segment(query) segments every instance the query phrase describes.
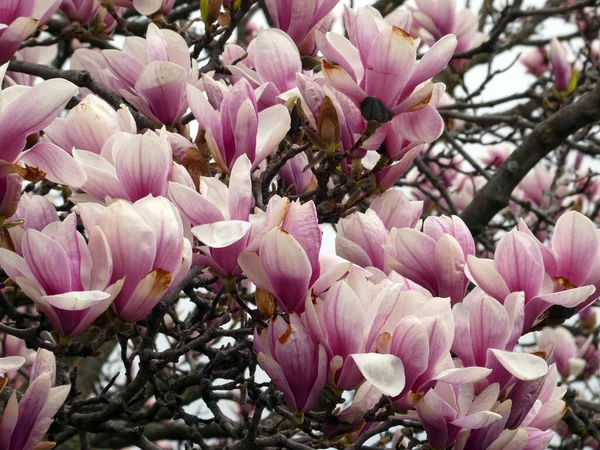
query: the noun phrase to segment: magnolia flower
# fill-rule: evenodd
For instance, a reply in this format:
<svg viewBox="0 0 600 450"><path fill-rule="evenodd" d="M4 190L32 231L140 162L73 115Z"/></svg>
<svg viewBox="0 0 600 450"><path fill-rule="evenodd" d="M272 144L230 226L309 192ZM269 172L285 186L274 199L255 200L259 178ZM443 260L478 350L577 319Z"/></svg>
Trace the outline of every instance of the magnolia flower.
<svg viewBox="0 0 600 450"><path fill-rule="evenodd" d="M503 448L547 448L555 433L548 428L556 425L564 413L565 404L562 398L567 389L563 387L556 387L558 378L555 364L539 372L545 374L527 381L517 380L506 399L501 402L497 402L492 411L500 415L501 419L479 429L463 431L457 440L456 448L460 450L488 450Z"/></svg>
<svg viewBox="0 0 600 450"><path fill-rule="evenodd" d="M392 230L388 243L384 246L390 268L426 288L434 295L442 297L450 297L453 305L462 300L469 282L463 271L467 257L475 254L475 247L473 239L465 224L456 216L449 217L443 216L441 218L429 217L424 221L423 232L410 228L404 228Z"/></svg>
<svg viewBox="0 0 600 450"><path fill-rule="evenodd" d="M524 295L520 292L509 294L502 304L493 298L475 289L461 302L454 305L453 309L455 332L452 350L464 366L471 367L486 367L495 371L494 376L494 382L499 382L503 388L507 381L506 374L497 358L492 357L490 353L491 349L501 350L509 352L513 350L523 331L524 315Z"/></svg>
<svg viewBox="0 0 600 450"><path fill-rule="evenodd" d="M56 332L64 336L76 336L84 332L110 305L123 286L123 277L113 277L113 256L110 251L105 234L97 228L89 229L90 240L87 244L81 234L77 232L77 222L75 214L71 213L63 222L52 222L40 232L32 228L25 231L21 245L23 257L4 249L0 249L0 264L9 277L18 284L48 318ZM55 267L65 267L67 271L58 273Z"/></svg>
<svg viewBox="0 0 600 450"><path fill-rule="evenodd" d="M368 267L372 266L389 274L390 269L385 262L384 249L392 228L415 228L422 212L422 202L411 201L399 190L393 189L385 192L382 196L375 199L368 210L364 213L354 213L338 222L336 240L336 254L362 267Z"/></svg>
<svg viewBox="0 0 600 450"><path fill-rule="evenodd" d="M0 11L0 63L8 61L18 49L20 45L27 37L33 33L38 26L42 25L57 11L61 4L62 0L30 0L26 1L16 0L4 0Z"/></svg>
<svg viewBox="0 0 600 450"><path fill-rule="evenodd" d="M287 405L292 411L299 412L309 411L316 406L319 396L325 385L327 372L327 358L325 348L316 342L297 316L292 314L289 324L280 318L272 320L267 329L255 330L254 339L254 344L258 354L258 362L280 390L284 393Z"/></svg>
<svg viewBox="0 0 600 450"><path fill-rule="evenodd" d="M465 52L480 45L484 40L486 36L478 31L478 17L471 11L467 8L457 11L456 0L417 0L417 9L413 11L414 17L421 27L420 34L426 44L430 46L451 34L455 35L457 40L456 52ZM455 59L450 63L458 70L463 70L468 61L464 59Z"/></svg>
<svg viewBox="0 0 600 450"><path fill-rule="evenodd" d="M296 89L296 74L302 72L302 63L298 49L293 40L283 31L276 29L269 29L260 32L252 41L248 47L248 57L240 64L235 65L231 64L227 66L237 83L244 78L256 92L257 101L260 109L282 103L279 98L280 95Z"/></svg>
<svg viewBox="0 0 600 450"><path fill-rule="evenodd" d="M187 94L192 112L200 125L200 128L206 131L205 137L212 156L223 171L228 172L240 156L246 155L252 164L252 169L256 168L261 162L275 150L287 133L290 127L291 121L289 113L286 107L282 105L275 105L258 112L255 94L246 80L242 79L228 92L222 95L221 103L217 106L212 105L197 87L188 84ZM214 104L218 102L213 99Z"/></svg>
<svg viewBox="0 0 600 450"><path fill-rule="evenodd" d="M454 333L454 326L449 300L435 297L430 298L416 291L408 290L404 292L401 285L393 284L374 298L369 315L369 329L364 350L393 355L402 361L404 368L404 386L392 396L398 410L405 410L411 406L410 393L426 392L431 386L431 380L444 370L453 367L450 354ZM392 383L393 379L386 382Z"/></svg>
<svg viewBox="0 0 600 450"><path fill-rule="evenodd" d="M136 130L135 122L128 108L123 106L116 112L107 102L93 94L89 94L84 99L68 112L66 118L57 118L43 130L46 138L72 155L73 148L100 154L103 147L108 139L116 133L123 131L135 134Z"/></svg>
<svg viewBox="0 0 600 450"><path fill-rule="evenodd" d="M456 38L452 35L446 36L432 47L417 64L416 55L419 42L414 39L403 29L386 22L374 8L360 8L354 17L350 13L345 18L350 40L330 32L325 35L318 36L319 48L327 59L323 63L323 73L333 87L345 94L358 106L367 108L363 101L369 97L375 97L390 111L395 123L395 130L404 138L413 143L433 142L442 132L444 124L435 107L429 104L433 96L434 85L429 79L437 74L446 66L456 46ZM409 29L410 17L405 16L401 25ZM390 117L376 119L381 122L387 122Z"/></svg>
<svg viewBox="0 0 600 450"><path fill-rule="evenodd" d="M586 360L581 357L586 353L580 351L573 335L565 327L557 327L555 328L545 328L540 335L537 341L538 346L542 350L550 350L553 358L556 363L557 369L561 376L566 379L570 376L577 377L586 368Z"/></svg>
<svg viewBox="0 0 600 450"><path fill-rule="evenodd" d="M78 205L85 228L90 232L97 228L103 233L112 255L112 273L108 278L113 283L125 277L123 287L116 297L112 306L116 313L125 321L135 322L145 317L171 288L177 287L190 268L192 253L191 244L184 236L182 221L176 208L165 198L148 195L132 204L124 200L119 200L106 207L100 205L87 203Z"/></svg>
<svg viewBox="0 0 600 450"><path fill-rule="evenodd" d="M545 318L539 316L553 305L580 310L589 305L597 297L592 295L600 286L600 273L597 268L600 261L598 249L598 231L593 223L586 217L576 211L569 211L561 216L557 221L549 249L538 241L523 222L515 229L503 236L497 246L493 261L482 259L469 255L467 259L468 275L471 280L489 295L502 303L509 293L521 291L525 293L525 320L523 329L526 333L537 323Z"/></svg>
<svg viewBox="0 0 600 450"><path fill-rule="evenodd" d="M241 273L238 263L238 255L250 244L252 224L250 218L254 202L252 191L251 171L250 160L243 154L233 166L230 176L228 188L222 181L212 177L201 177L199 184L200 192L196 191L194 185L170 182L168 188L168 196L181 214L192 226L192 232L204 245L194 257L195 264L206 264L222 277L235 276ZM285 211L275 213L277 226ZM280 206L287 208L287 204L283 201ZM271 209L274 204L270 202Z"/></svg>
<svg viewBox="0 0 600 450"><path fill-rule="evenodd" d="M568 55L566 47L555 38L557 37L553 37L550 44L549 56L552 74L554 75L554 85L557 91L566 91L569 87L573 71L571 64L568 61Z"/></svg>
<svg viewBox="0 0 600 450"><path fill-rule="evenodd" d="M548 53L544 47L534 47L519 58L519 61L526 67L528 72L539 77L545 73L549 68L549 64Z"/></svg>
<svg viewBox="0 0 600 450"><path fill-rule="evenodd" d="M306 295L312 292L318 295L347 272L351 264L343 260L326 267L321 267L319 255L322 238L314 203L310 201L301 206L298 201L290 204L282 223L266 232L257 251L246 251L240 254L238 262L243 271L257 287L273 295L284 311L300 313L304 312Z"/></svg>
<svg viewBox="0 0 600 450"><path fill-rule="evenodd" d="M171 30L159 28L152 22L148 27L146 39L132 36L126 38L122 50L105 50L101 53L105 60L105 66L97 63L98 55L91 55L89 50L81 49L74 53L82 52L77 62L77 66L82 65L96 75L103 83L136 107L143 114L158 124L172 125L178 123L188 106L186 95L186 84L198 80L197 65L191 65L188 47L182 36ZM80 60L91 57L95 62L90 68Z"/></svg>
<svg viewBox="0 0 600 450"><path fill-rule="evenodd" d="M304 170L309 163L308 158L303 151L286 162L279 172L279 176L285 181L286 185L291 187L290 192L294 195L298 195L308 190L314 183L315 179L312 170Z"/></svg>
<svg viewBox="0 0 600 450"><path fill-rule="evenodd" d="M368 320L367 313L369 304L357 296L361 292L356 292L351 284L345 281L339 281L334 284L318 299L313 300L311 296L306 296L305 305L306 311L303 317L309 330L318 342L324 347L327 352L329 364L328 371L328 383L344 390L353 390L363 380L363 376L350 356L354 354L365 353L365 334Z"/></svg>
<svg viewBox="0 0 600 450"><path fill-rule="evenodd" d="M474 377L470 376L468 380L451 380L453 373L449 372L448 382L444 382L444 377L437 381L436 386L421 397L415 396L418 400L415 406L417 414L427 433L428 440L434 448L445 448L454 442L463 430L475 430L491 426L503 418L494 410L500 391L498 384L492 384L476 396L474 383L485 376L485 372L481 371Z"/></svg>
<svg viewBox="0 0 600 450"><path fill-rule="evenodd" d="M0 450L34 450L43 438L53 421L52 419L65 401L71 389L70 384L55 387L55 359L52 353L41 348L37 354L36 360L32 369L29 386L19 402L17 399L17 391L13 392L6 405L0 426Z"/></svg>
<svg viewBox="0 0 600 450"><path fill-rule="evenodd" d="M0 153L0 216L9 217L16 212L22 178L38 181L45 176L48 180L78 187L85 182L85 174L70 156L55 145L43 142L22 153L26 145L26 137L41 130L51 123L77 91L77 86L60 78L43 82L33 87L11 86L0 92L0 140L3 144ZM0 80L4 77L8 64L0 66ZM24 162L32 167L25 168L20 162Z"/></svg>

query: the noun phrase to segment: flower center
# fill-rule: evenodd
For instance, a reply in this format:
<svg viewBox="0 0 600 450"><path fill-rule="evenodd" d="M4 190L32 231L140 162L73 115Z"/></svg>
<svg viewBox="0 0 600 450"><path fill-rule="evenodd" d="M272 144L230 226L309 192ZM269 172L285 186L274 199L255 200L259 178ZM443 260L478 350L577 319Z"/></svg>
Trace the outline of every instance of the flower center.
<svg viewBox="0 0 600 450"><path fill-rule="evenodd" d="M555 277L554 280L555 292L559 292L567 290L576 288L577 286L572 282L568 279L563 277Z"/></svg>

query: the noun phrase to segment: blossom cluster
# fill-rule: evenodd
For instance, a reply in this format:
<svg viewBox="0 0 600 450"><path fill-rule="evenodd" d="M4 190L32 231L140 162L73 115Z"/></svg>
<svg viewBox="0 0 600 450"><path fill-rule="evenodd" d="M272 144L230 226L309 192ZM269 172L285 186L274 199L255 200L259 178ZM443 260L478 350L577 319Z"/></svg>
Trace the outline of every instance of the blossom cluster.
<svg viewBox="0 0 600 450"><path fill-rule="evenodd" d="M8 1L0 10L0 168L0 265L4 274L3 293L26 313L22 321L1 324L4 337L0 370L12 390L0 427L0 450L37 449L62 405L70 412L62 422L76 421L77 388L58 374L53 347L59 359L94 337L95 329L138 332L124 339L139 342L165 329L180 330L185 318L165 314L183 289L191 299L200 286L214 296L213 310L235 311L238 331L249 329L256 361L283 396L283 402L296 419L326 410L329 419L322 436L337 445L351 444L376 427L383 409L398 421L417 425L433 448L480 450L547 448L566 409L561 379L592 377L600 360L592 333L575 337L566 327L552 328L573 315L593 323L592 305L600 293L600 230L580 209L563 207L553 228L533 229L528 214L497 236L495 251L483 245L457 214L438 214L424 190L440 183L452 192L438 204L456 213L466 208L486 180L460 172L462 161L450 161L453 171L420 157L449 129L463 125L445 120L440 113L452 100L436 77L442 72L465 73L470 62L467 56L487 39L477 28L478 17L450 1L416 1L416 8L399 8L384 16L374 7L344 8L345 35L331 30L338 0L264 1L272 27L258 31L248 44L223 42L221 56L208 47L209 58L223 60L205 71L190 54L190 35L165 21L176 1L37 0L29 2ZM42 55L28 50L34 32L53 17L66 18L80 38L70 58L71 71L44 81L19 73L19 63L38 64ZM548 55L540 48L522 60L530 72L542 77L549 67L560 99L572 94L574 71L561 44L553 39ZM544 193L554 188L556 172L539 166L521 181L509 209L517 216L523 203L550 207ZM242 2L202 1L199 9L207 34L219 21L234 20ZM108 39L132 12L147 16L143 36L126 33L121 47L94 47L85 40ZM176 361L204 328L214 330L197 346L211 346L217 315L187 330L175 348ZM480 164L498 168L510 157L512 146L488 146ZM322 223L336 224L335 254L324 252ZM414 162L424 166L434 177L415 190ZM17 393L24 370L30 370L30 380L19 402ZM344 391L353 397L342 410L328 407L327 400L342 404ZM65 76L85 71L93 84ZM522 343L533 335L539 337L533 350ZM24 345L38 349L34 361ZM148 347L140 357L156 354Z"/></svg>

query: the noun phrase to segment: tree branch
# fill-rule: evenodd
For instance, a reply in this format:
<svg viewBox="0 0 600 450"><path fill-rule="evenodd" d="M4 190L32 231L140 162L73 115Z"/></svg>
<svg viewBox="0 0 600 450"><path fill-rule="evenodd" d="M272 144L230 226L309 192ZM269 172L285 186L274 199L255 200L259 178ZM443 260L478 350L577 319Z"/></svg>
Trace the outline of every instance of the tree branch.
<svg viewBox="0 0 600 450"><path fill-rule="evenodd" d="M592 91L582 96L579 100L564 108L536 126L520 145L501 166L482 189L478 191L473 200L460 216L467 225L474 235L481 233L483 229L498 212L508 205L511 193L532 168L576 131L590 124L600 120L600 85L597 85Z"/></svg>

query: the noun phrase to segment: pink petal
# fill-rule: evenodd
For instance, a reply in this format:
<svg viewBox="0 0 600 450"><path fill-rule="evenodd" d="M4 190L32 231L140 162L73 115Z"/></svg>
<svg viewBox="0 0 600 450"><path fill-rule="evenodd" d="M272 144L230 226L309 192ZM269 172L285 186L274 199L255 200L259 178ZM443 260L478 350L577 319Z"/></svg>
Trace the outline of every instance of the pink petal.
<svg viewBox="0 0 600 450"><path fill-rule="evenodd" d="M117 154L115 163L116 173L126 192L130 201L134 202L148 195L159 196L166 194L168 179L172 164L172 158L169 151L158 141L147 136L137 135L130 138Z"/></svg>
<svg viewBox="0 0 600 450"><path fill-rule="evenodd" d="M495 267L498 272L506 282L508 287L511 292L520 291L524 291L526 300L535 296L539 293L544 277L544 268L543 259L537 243L528 235L518 231L514 230L503 236L498 245L495 256Z"/></svg>
<svg viewBox="0 0 600 450"><path fill-rule="evenodd" d="M53 182L67 185L78 188L84 185L87 180L87 176L85 172L69 154L62 149L52 143L40 142L21 155L21 160L30 166L40 169L46 173L46 179Z"/></svg>
<svg viewBox="0 0 600 450"><path fill-rule="evenodd" d="M180 66L173 63L161 61L154 61L144 68L136 82L135 88L148 103L154 115L164 124L176 124L180 119L187 106L185 102L187 81L188 73Z"/></svg>
<svg viewBox="0 0 600 450"><path fill-rule="evenodd" d="M295 87L296 73L300 73L302 69L299 52L296 46L290 37L282 31L277 29L269 29L259 33L256 38L253 39L248 48L248 52L254 63L256 71L263 82L270 81L274 83L281 93Z"/></svg>
<svg viewBox="0 0 600 450"><path fill-rule="evenodd" d="M557 221L552 240L552 249L556 256L558 264L558 276L567 279L575 285L580 286L588 274L598 251L598 240L596 232L596 227L592 221L582 214L575 211L569 211L562 215Z"/></svg>
<svg viewBox="0 0 600 450"><path fill-rule="evenodd" d="M188 219L193 226L220 221L224 221L224 216L218 207L194 190L178 183L169 182L168 187L168 197L178 209L184 217Z"/></svg>
<svg viewBox="0 0 600 450"><path fill-rule="evenodd" d="M404 366L401 359L393 355L386 355L374 353L366 353L364 354L354 354L350 356L354 361L365 379L369 382L384 395L392 396L393 397L399 395L404 388L405 384Z"/></svg>
<svg viewBox="0 0 600 450"><path fill-rule="evenodd" d="M58 243L41 233L32 229L30 229L25 232L23 239L22 248L24 257L29 267L35 278L40 284L47 295L59 294L71 291L71 275L69 271L58 272L55 267L60 267L64 268L69 267L69 261L66 252Z"/></svg>
<svg viewBox="0 0 600 450"><path fill-rule="evenodd" d="M400 96L413 71L416 60L417 45L412 37L406 32L398 28L389 26L380 32L371 46L367 60L368 68L365 75L365 90L368 95L381 99L389 109L394 107Z"/></svg>
<svg viewBox="0 0 600 450"><path fill-rule="evenodd" d="M50 124L73 96L77 93L78 89L75 85L68 81L60 79L54 79L39 84L32 88L28 89L25 93L5 107L0 114L0 138L4 143L5 147L1 157L8 162L14 162L25 145L25 140L28 135L41 130Z"/></svg>
<svg viewBox="0 0 600 450"><path fill-rule="evenodd" d="M266 234L259 252L262 265L268 276L276 296L286 303L281 306L288 311L293 311L287 307L295 308L301 303L302 310L304 306L303 301L309 287L309 283L312 273L312 268L309 260L302 246L289 234L278 228L274 228Z"/></svg>

